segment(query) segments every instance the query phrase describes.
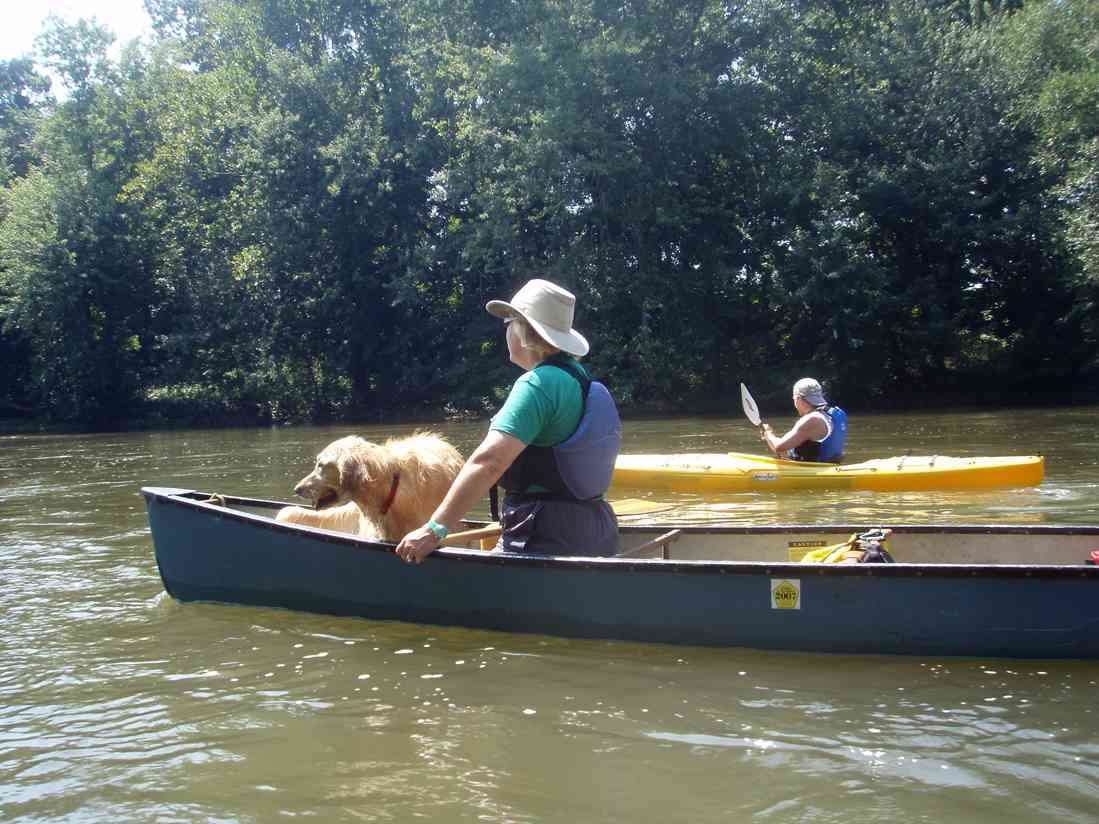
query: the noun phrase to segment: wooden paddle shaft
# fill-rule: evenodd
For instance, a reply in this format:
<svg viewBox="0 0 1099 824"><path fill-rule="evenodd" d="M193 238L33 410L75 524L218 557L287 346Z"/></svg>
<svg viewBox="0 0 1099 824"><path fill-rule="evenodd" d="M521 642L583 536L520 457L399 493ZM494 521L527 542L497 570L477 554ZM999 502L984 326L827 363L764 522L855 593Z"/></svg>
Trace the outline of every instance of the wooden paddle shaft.
<svg viewBox="0 0 1099 824"><path fill-rule="evenodd" d="M675 504L648 501L641 499L623 499L609 502L616 515L627 515L648 514L674 508ZM450 541L465 542L498 536L501 531L501 526L497 521L481 527L449 534L443 543Z"/></svg>
<svg viewBox="0 0 1099 824"><path fill-rule="evenodd" d="M501 528L500 524L494 522L483 527L452 533L448 535L444 542L466 542L479 539L497 536L501 533Z"/></svg>

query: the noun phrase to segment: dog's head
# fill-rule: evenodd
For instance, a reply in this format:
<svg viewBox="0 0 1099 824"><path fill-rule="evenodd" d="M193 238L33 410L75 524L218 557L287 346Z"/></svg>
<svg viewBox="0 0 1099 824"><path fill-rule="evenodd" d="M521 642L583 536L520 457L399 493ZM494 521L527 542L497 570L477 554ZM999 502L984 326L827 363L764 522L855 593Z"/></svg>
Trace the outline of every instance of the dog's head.
<svg viewBox="0 0 1099 824"><path fill-rule="evenodd" d="M319 510L341 505L352 499L352 475L361 471L361 457L369 452L372 444L357 436L350 436L332 442L318 454L313 471L298 482L294 489L295 494L312 500L314 507Z"/></svg>

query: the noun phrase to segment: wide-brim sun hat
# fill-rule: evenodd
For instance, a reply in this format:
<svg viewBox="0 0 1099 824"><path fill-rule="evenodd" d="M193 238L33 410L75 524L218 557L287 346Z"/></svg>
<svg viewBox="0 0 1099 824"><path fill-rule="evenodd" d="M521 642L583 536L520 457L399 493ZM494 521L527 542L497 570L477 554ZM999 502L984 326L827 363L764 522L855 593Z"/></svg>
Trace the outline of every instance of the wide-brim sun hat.
<svg viewBox="0 0 1099 824"><path fill-rule="evenodd" d="M803 399L812 406L821 406L826 404L826 402L821 385L818 381L812 378L801 378L794 384L793 391L794 395Z"/></svg>
<svg viewBox="0 0 1099 824"><path fill-rule="evenodd" d="M509 301L493 300L486 303L486 310L493 315L502 318L522 317L544 340L561 351L579 357L586 355L590 346L584 336L572 328L575 308L575 297L572 293L553 283L542 279L531 279Z"/></svg>

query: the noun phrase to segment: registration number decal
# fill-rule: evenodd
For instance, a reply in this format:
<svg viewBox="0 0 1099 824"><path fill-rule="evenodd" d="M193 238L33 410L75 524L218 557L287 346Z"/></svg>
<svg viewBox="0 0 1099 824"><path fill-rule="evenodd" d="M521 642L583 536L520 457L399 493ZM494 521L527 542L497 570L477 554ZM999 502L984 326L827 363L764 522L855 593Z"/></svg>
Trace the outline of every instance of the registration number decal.
<svg viewBox="0 0 1099 824"><path fill-rule="evenodd" d="M800 610L801 606L800 589L800 579L771 579L771 603L772 609L793 609Z"/></svg>

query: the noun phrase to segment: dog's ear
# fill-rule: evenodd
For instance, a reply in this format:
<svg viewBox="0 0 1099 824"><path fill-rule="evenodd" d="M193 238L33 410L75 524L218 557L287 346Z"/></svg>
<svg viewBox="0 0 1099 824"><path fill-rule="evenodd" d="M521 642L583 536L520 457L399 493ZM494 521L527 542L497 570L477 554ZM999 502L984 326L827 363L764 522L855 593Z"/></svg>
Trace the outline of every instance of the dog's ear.
<svg viewBox="0 0 1099 824"><path fill-rule="evenodd" d="M345 450L341 451L333 462L333 467L331 471L335 476L333 480L338 489L343 489L345 480L351 476L350 465L351 455Z"/></svg>
<svg viewBox="0 0 1099 824"><path fill-rule="evenodd" d="M359 486L368 486L373 480L370 463L367 459L367 453L359 449L345 449L340 452L336 465L338 487L342 490L349 490Z"/></svg>
<svg viewBox="0 0 1099 824"><path fill-rule="evenodd" d="M365 488L374 484L384 473L383 447L375 443L360 439L353 450L348 450L341 457L341 483L345 482L350 485L352 477L357 478L358 485Z"/></svg>

